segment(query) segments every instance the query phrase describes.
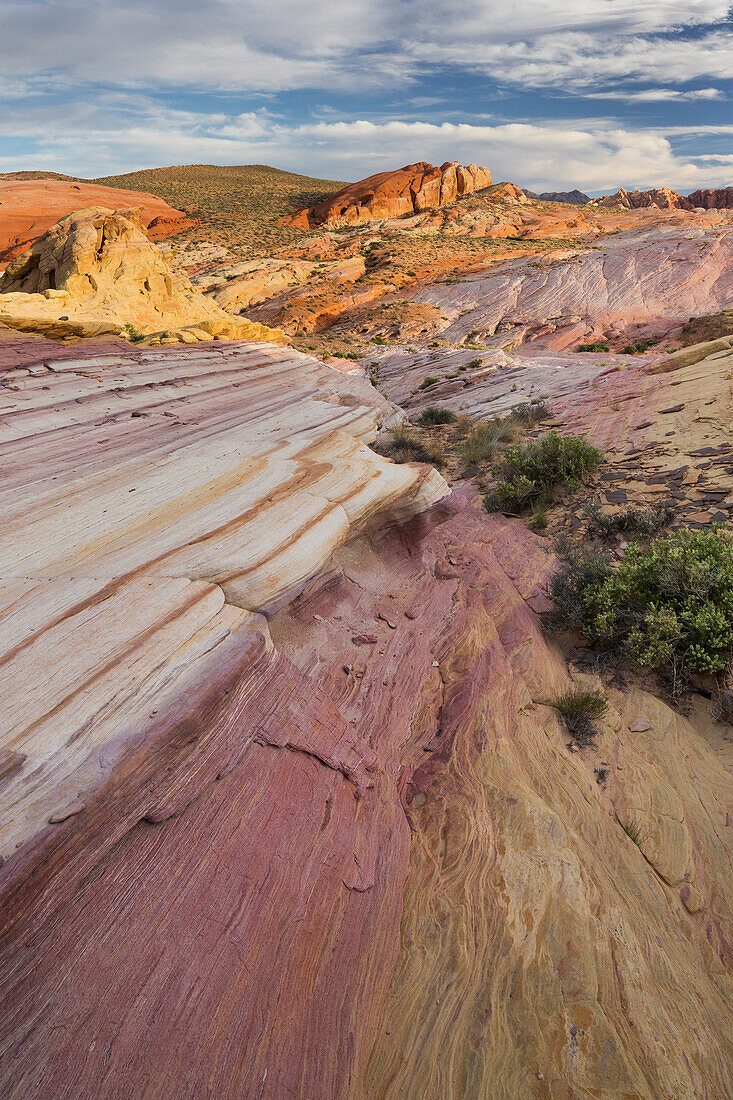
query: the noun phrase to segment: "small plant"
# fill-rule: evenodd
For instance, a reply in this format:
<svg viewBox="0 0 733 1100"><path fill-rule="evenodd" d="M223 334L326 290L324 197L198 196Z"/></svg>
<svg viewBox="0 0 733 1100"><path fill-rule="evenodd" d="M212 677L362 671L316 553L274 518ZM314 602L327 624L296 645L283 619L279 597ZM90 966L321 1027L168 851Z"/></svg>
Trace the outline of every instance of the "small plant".
<svg viewBox="0 0 733 1100"><path fill-rule="evenodd" d="M128 322L123 325L123 330L132 342L138 342L144 339L144 333L130 322Z"/></svg>
<svg viewBox="0 0 733 1100"><path fill-rule="evenodd" d="M483 365L483 361L480 357L476 357L470 361L468 365L470 368L477 369L481 368Z"/></svg>
<svg viewBox="0 0 733 1100"><path fill-rule="evenodd" d="M604 513L598 500L587 502L583 510L587 523L587 531L590 536L605 539L616 533L633 534L641 538L649 538L656 534L669 524L674 517L674 507L669 504L662 504L641 508L628 507L614 514Z"/></svg>
<svg viewBox="0 0 733 1100"><path fill-rule="evenodd" d="M371 343L376 345L383 346L387 344L387 342L384 338L379 336L376 336L371 339Z"/></svg>
<svg viewBox="0 0 733 1100"><path fill-rule="evenodd" d="M498 478L497 495L506 507L519 511L541 498L551 499L554 488L561 484L577 486L586 475L594 471L602 460L602 454L581 437L561 435L554 430L524 445L518 445L508 448L495 472Z"/></svg>
<svg viewBox="0 0 733 1100"><path fill-rule="evenodd" d="M659 343L659 338L647 338L627 345L623 349L623 354L632 355L641 354L648 350L651 347Z"/></svg>
<svg viewBox="0 0 733 1100"><path fill-rule="evenodd" d="M458 419L456 414L451 409L431 406L423 410L419 418L418 423L423 426L432 425L441 425L453 423Z"/></svg>
<svg viewBox="0 0 733 1100"><path fill-rule="evenodd" d="M433 441L423 442L414 435L407 423L402 423L392 430L392 438L374 445L374 450L400 464L408 462L427 462L440 466L445 465L446 460L444 451L440 443Z"/></svg>
<svg viewBox="0 0 733 1100"><path fill-rule="evenodd" d="M540 507L534 511L529 521L530 525L534 530L541 531L546 530L548 523L547 509Z"/></svg>
<svg viewBox="0 0 733 1100"><path fill-rule="evenodd" d="M493 461L496 457L501 446L513 443L521 436L521 429L518 424L510 419L501 419L489 422L480 422L472 428L460 449L461 458L469 466L476 466L482 462Z"/></svg>
<svg viewBox="0 0 733 1100"><path fill-rule="evenodd" d="M562 535L555 542L553 548L559 562L559 568L552 574L545 589L551 602L551 609L543 615L547 627L583 632L586 614L585 607L586 593L603 584L611 573L611 559L610 554L576 542L567 535Z"/></svg>
<svg viewBox="0 0 733 1100"><path fill-rule="evenodd" d="M418 388L421 390L428 388L438 383L441 380L436 376L426 376L423 380Z"/></svg>
<svg viewBox="0 0 733 1100"><path fill-rule="evenodd" d="M608 342L604 341L597 341L593 342L581 344L576 349L577 352L609 352L610 346Z"/></svg>
<svg viewBox="0 0 733 1100"><path fill-rule="evenodd" d="M713 719L733 726L733 662L719 682L711 710Z"/></svg>
<svg viewBox="0 0 733 1100"><path fill-rule="evenodd" d="M598 732L594 723L605 715L608 705L605 695L600 689L585 690L576 688L563 693L555 698L552 705L560 712L567 728L577 743L584 745L592 744Z"/></svg>
<svg viewBox="0 0 733 1100"><path fill-rule="evenodd" d="M537 399L517 406L511 411L511 416L520 423L527 426L531 426L549 417L552 414L546 404L544 399Z"/></svg>
<svg viewBox="0 0 733 1100"><path fill-rule="evenodd" d="M638 846L640 845L641 835L639 828L633 822L628 822L626 823L622 823L622 827L627 836Z"/></svg>

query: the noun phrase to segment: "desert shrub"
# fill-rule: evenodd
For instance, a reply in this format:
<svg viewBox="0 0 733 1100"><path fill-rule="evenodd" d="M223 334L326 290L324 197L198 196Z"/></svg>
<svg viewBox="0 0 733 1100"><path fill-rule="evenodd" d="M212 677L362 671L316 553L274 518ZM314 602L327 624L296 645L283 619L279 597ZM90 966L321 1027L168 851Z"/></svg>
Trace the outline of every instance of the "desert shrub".
<svg viewBox="0 0 733 1100"><path fill-rule="evenodd" d="M635 543L629 546L622 561L600 584L591 586L585 594L586 632L592 640L610 640L621 643L630 656L640 665L656 668L677 664L695 671L714 672L724 671L733 645L733 533L715 524L710 530L680 531L666 538L656 538L646 549Z"/></svg>
<svg viewBox="0 0 733 1100"><path fill-rule="evenodd" d="M627 345L623 349L623 354L627 354L631 355L644 353L646 351L651 347L659 343L659 338L646 338Z"/></svg>
<svg viewBox="0 0 733 1100"><path fill-rule="evenodd" d="M537 531L541 531L546 530L548 523L547 509L541 507L535 510L532 515L529 522L532 528Z"/></svg>
<svg viewBox="0 0 733 1100"><path fill-rule="evenodd" d="M437 466L442 466L446 464L445 452L439 442L435 441L422 442L411 430L408 425L403 423L393 430L391 439L377 443L373 448L379 453L398 463L413 462L427 462Z"/></svg>
<svg viewBox="0 0 733 1100"><path fill-rule="evenodd" d="M674 509L672 505L662 504L641 508L628 507L614 514L604 513L598 500L588 502L583 509L587 523L587 531L592 537L607 538L616 533L633 534L641 538L649 538L658 533L674 519Z"/></svg>
<svg viewBox="0 0 733 1100"><path fill-rule="evenodd" d="M596 341L594 342L580 344L576 350L579 352L609 352L610 345L605 341Z"/></svg>
<svg viewBox="0 0 733 1100"><path fill-rule="evenodd" d="M518 424L510 419L503 418L489 422L480 422L470 431L466 439L461 446L460 451L461 458L468 466L475 466L487 461L494 461L501 446L513 443L521 436L521 429Z"/></svg>
<svg viewBox="0 0 733 1100"><path fill-rule="evenodd" d="M725 675L721 677L718 686L713 702L712 715L715 720L724 722L733 725L733 663L730 664Z"/></svg>
<svg viewBox="0 0 733 1100"><path fill-rule="evenodd" d="M552 704L561 714L568 730L579 744L592 744L598 731L594 723L606 713L608 705L605 695L600 689L573 689L556 697Z"/></svg>
<svg viewBox="0 0 733 1100"><path fill-rule="evenodd" d="M595 470L602 460L601 452L580 437L561 435L554 430L524 445L515 445L507 450L495 471L498 478L497 495L504 506L519 510L542 498L550 499L554 488L561 484L578 485L585 475Z"/></svg>
<svg viewBox="0 0 733 1100"><path fill-rule="evenodd" d="M419 387L420 390L425 389L439 382L441 380L436 376L428 376L424 378Z"/></svg>
<svg viewBox="0 0 733 1100"><path fill-rule="evenodd" d="M483 362L480 357L476 357L469 362L468 366L475 369L481 368L483 366Z"/></svg>
<svg viewBox="0 0 733 1100"><path fill-rule="evenodd" d="M418 423L425 426L432 425L439 425L453 423L458 419L456 414L451 409L431 406L423 410L419 418Z"/></svg>
<svg viewBox="0 0 733 1100"><path fill-rule="evenodd" d="M132 322L128 322L123 325L123 330L124 332L132 342L137 342L144 339L144 332L136 327Z"/></svg>
<svg viewBox="0 0 733 1100"><path fill-rule="evenodd" d="M548 622L582 631L589 640L612 647L642 666L673 671L675 685L683 684L688 671L716 673L726 670L733 647L733 532L714 524L709 530L685 530L652 540L648 547L632 542L621 561L613 568L609 554L559 543L560 567L548 584L548 593L554 601Z"/></svg>
<svg viewBox="0 0 733 1100"><path fill-rule="evenodd" d="M531 426L549 417L551 413L544 399L539 399L516 406L511 413L512 418L524 425Z"/></svg>
<svg viewBox="0 0 733 1100"><path fill-rule="evenodd" d="M586 617L585 604L586 594L604 583L611 573L611 557L608 553L574 541L567 534L555 540L554 549L560 565L549 579L546 590L552 604L543 617L547 626L580 632L584 630Z"/></svg>

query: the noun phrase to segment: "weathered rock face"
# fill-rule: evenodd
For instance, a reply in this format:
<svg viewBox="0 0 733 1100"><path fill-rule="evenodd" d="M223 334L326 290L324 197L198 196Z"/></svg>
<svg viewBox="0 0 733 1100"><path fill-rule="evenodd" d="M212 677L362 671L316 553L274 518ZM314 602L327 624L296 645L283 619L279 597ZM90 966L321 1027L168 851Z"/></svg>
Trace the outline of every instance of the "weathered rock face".
<svg viewBox="0 0 733 1100"><path fill-rule="evenodd" d="M128 216L98 207L73 213L52 226L28 251L9 263L0 281L0 322L13 328L54 337L73 336L123 335L131 329L162 342L194 342L213 338L265 339L282 343L287 341L282 333L245 320L236 321L215 303L193 288L187 280L174 274L160 250L150 242L142 229Z"/></svg>
<svg viewBox="0 0 733 1100"><path fill-rule="evenodd" d="M629 191L622 188L614 194L590 200L592 205L623 209L638 209L652 207L659 209L691 209L690 205L684 197L669 188L658 188L647 190L637 190Z"/></svg>
<svg viewBox="0 0 733 1100"><path fill-rule="evenodd" d="M194 219L174 208L160 198L151 194L74 181L0 178L0 264L19 255L35 240L60 219L75 211L90 207L100 207L128 210L135 207L140 221L146 228L150 239L157 240L173 235L195 224Z"/></svg>
<svg viewBox="0 0 733 1100"><path fill-rule="evenodd" d="M488 168L473 165L463 166L456 162L445 162L440 168L425 162L418 162L394 171L379 173L350 185L316 205L289 218L289 224L310 229L321 224L336 226L364 223L416 213L437 208L491 184L491 174Z"/></svg>
<svg viewBox="0 0 733 1100"><path fill-rule="evenodd" d="M623 332L631 325L659 319L687 321L691 315L717 312L733 305L733 236L726 226L688 225L676 233L667 228L613 236L592 252L517 259L507 262L458 285L435 285L417 293L415 299L438 306L451 321L441 335L456 342L473 333L483 342L495 338L504 346L534 337L535 344L560 350L612 330Z"/></svg>
<svg viewBox="0 0 733 1100"><path fill-rule="evenodd" d="M0 1083L8 1097L251 1096L365 1100L380 1097L603 1098L720 1098L730 1093L731 1017L730 782L710 733L641 691L613 692L596 752L571 753L552 698L576 679L536 618L552 559L543 542L518 522L487 515L470 490L444 497L445 484L424 466L393 466L363 446L393 411L366 383L285 349L234 346L136 351L112 341L87 354L14 338L1 376L0 592L0 915ZM609 416L608 380L572 408L587 428ZM677 394L675 371L654 380Z"/></svg>
<svg viewBox="0 0 733 1100"><path fill-rule="evenodd" d="M707 209L733 209L733 188L699 190L691 193L686 197L691 207L699 207Z"/></svg>

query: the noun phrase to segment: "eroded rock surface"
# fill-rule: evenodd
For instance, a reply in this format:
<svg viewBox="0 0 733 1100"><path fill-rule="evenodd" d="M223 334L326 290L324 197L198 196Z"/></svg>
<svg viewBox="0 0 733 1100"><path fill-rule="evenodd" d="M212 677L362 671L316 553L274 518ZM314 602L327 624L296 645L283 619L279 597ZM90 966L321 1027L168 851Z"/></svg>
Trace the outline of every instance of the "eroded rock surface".
<svg viewBox="0 0 733 1100"><path fill-rule="evenodd" d="M452 491L426 466L394 466L364 446L395 412L359 375L341 374L291 350L235 344L135 350L113 340L89 353L14 337L1 375L0 705L3 863L0 869L0 1082L7 1097L245 1096L321 1098L433 1097L715 1099L731 1092L731 784L710 734L643 691L614 692L595 750L573 754L552 699L571 685L596 682L568 666L537 620L553 561L544 542L515 521L487 514L472 490ZM685 393L705 352L696 361L644 375L655 392ZM609 379L570 409L589 431L607 415Z"/></svg>
<svg viewBox="0 0 733 1100"><path fill-rule="evenodd" d="M128 334L136 338L144 336L154 343L194 342L213 338L268 340L281 343L288 342L281 332L246 320L236 321L182 277L174 275L166 258L131 217L102 207L74 212L51 227L31 248L9 264L0 279L0 323L13 328L56 338Z"/></svg>
<svg viewBox="0 0 733 1100"><path fill-rule="evenodd" d="M396 170L379 173L346 187L316 205L288 218L289 224L303 228L311 228L322 224L336 226L356 224L397 217L437 208L491 184L491 173L488 168L472 165L464 166L456 162L445 162L440 168L425 162L417 162Z"/></svg>
<svg viewBox="0 0 733 1100"><path fill-rule="evenodd" d="M452 323L441 333L448 340L461 341L470 335L480 340L502 332L505 339L517 343L534 335L539 344L561 350L584 339L594 340L614 332L625 333L632 325L662 318L672 321L687 321L691 315L717 312L733 304L733 235L727 222L716 225L688 225L620 234L588 252L511 260L452 285L432 286L415 294L415 300L439 306Z"/></svg>
<svg viewBox="0 0 733 1100"><path fill-rule="evenodd" d="M126 210L134 208L150 239L157 240L179 233L195 224L194 219L172 207L160 197L148 193L116 188L76 181L0 178L0 264L21 254L56 222L75 211L91 207L101 207Z"/></svg>

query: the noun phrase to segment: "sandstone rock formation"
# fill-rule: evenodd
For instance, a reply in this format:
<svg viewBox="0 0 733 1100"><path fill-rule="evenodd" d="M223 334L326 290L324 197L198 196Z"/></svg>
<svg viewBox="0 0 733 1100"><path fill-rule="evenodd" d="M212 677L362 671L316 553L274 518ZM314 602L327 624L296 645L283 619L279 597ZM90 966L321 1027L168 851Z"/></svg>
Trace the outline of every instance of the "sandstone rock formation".
<svg viewBox="0 0 733 1100"><path fill-rule="evenodd" d="M698 190L689 194L687 200L691 207L695 208L714 209L733 209L733 187L719 189L708 189Z"/></svg>
<svg viewBox="0 0 733 1100"><path fill-rule="evenodd" d="M0 1088L8 1097L251 1096L367 1100L396 1097L690 1098L728 1095L732 1054L729 781L710 733L641 690L615 691L594 752L572 754L553 700L557 692L596 681L568 666L537 620L552 559L542 541L517 522L489 515L469 490L446 497L442 479L422 466L394 467L363 446L392 410L365 383L292 352L259 346L137 350L112 342L88 352L16 340L1 375L0 450L6 477L0 489L0 728L2 739L0 910ZM609 413L605 393L586 406L586 424ZM674 394L674 372L654 376Z"/></svg>
<svg viewBox="0 0 733 1100"><path fill-rule="evenodd" d="M193 342L212 339L266 339L280 344L287 341L282 333L245 320L236 321L220 307L191 286L185 278L174 276L166 259L130 216L102 208L92 208L70 214L51 227L28 251L9 263L0 281L0 323L16 329L54 337L111 335L143 335L155 342Z"/></svg>
<svg viewBox="0 0 733 1100"><path fill-rule="evenodd" d="M659 209L691 209L686 199L675 191L668 188L656 188L648 190L636 190L630 191L622 188L614 194L590 200L590 204L619 209L635 209L653 207Z"/></svg>
<svg viewBox="0 0 733 1100"><path fill-rule="evenodd" d="M340 226L364 223L434 209L453 202L460 197L491 185L490 169L473 165L463 166L456 162L446 162L439 168L425 162L418 162L394 171L382 172L350 185L319 203L288 218L288 224L306 229L321 225Z"/></svg>
<svg viewBox="0 0 733 1100"><path fill-rule="evenodd" d="M691 315L716 312L733 306L733 236L726 225L688 224L676 233L669 230L624 233L609 238L592 251L509 260L455 285L436 285L419 291L414 299L439 307L450 320L441 336L456 343L473 334L481 343L494 342L507 347L531 339L537 345L560 350L616 332L623 333L632 325L666 319L666 323L687 321Z"/></svg>
<svg viewBox="0 0 733 1100"><path fill-rule="evenodd" d="M320 279L337 279L351 282L364 275L366 268L364 258L359 255L348 255L343 258L324 262L267 258L218 267L214 272L193 278L192 282L225 309L244 308L264 301L285 290L300 285L315 275Z"/></svg>
<svg viewBox="0 0 733 1100"><path fill-rule="evenodd" d="M145 226L150 239L157 240L173 235L195 224L194 220L155 195L71 180L14 178L6 176L0 179L0 264L21 254L54 223L75 211L90 207L101 207L126 210L134 207L141 224Z"/></svg>
<svg viewBox="0 0 733 1100"><path fill-rule="evenodd" d="M592 204L621 209L635 209L649 207L655 207L659 209L673 209L692 210L697 208L708 209L733 209L733 188L696 190L685 197L668 188L653 189L645 191L627 191L622 188L615 194L596 199L589 200Z"/></svg>

